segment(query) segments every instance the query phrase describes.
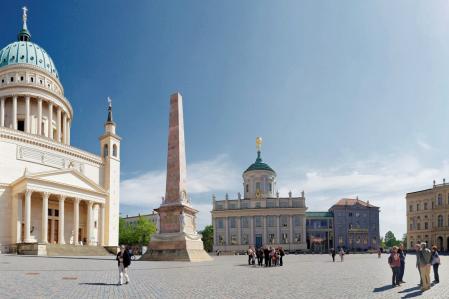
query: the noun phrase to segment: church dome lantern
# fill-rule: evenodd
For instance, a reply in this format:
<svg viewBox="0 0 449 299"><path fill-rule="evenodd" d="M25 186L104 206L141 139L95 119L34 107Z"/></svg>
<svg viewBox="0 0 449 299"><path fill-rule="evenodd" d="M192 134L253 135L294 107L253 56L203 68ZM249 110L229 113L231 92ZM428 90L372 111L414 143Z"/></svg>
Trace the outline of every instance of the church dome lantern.
<svg viewBox="0 0 449 299"><path fill-rule="evenodd" d="M245 170L243 174L245 199L256 198L267 198L275 196L276 173L268 164L263 162L261 155L262 138L257 136L256 140L257 156L256 161L252 164Z"/></svg>

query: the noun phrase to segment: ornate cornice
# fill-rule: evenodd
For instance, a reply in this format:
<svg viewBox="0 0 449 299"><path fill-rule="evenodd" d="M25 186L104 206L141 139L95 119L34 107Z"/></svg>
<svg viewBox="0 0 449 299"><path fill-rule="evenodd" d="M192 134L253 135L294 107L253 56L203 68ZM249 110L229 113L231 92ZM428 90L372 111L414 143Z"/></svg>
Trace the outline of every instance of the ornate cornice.
<svg viewBox="0 0 449 299"><path fill-rule="evenodd" d="M4 127L0 127L0 138L20 142L37 146L58 152L90 162L99 166L104 164L101 157L83 150L61 143L56 142L46 137L27 133L12 129Z"/></svg>

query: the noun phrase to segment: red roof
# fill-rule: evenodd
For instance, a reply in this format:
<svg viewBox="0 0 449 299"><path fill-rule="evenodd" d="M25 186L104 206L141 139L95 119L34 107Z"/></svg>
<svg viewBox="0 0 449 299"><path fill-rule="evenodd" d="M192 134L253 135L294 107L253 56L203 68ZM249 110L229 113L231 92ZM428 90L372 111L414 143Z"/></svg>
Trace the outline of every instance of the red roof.
<svg viewBox="0 0 449 299"><path fill-rule="evenodd" d="M372 207L377 208L376 206L372 205L367 201L367 202L357 199L359 198L354 199L348 198L342 198L344 199L340 199L334 206L353 206L357 204L358 204L365 207Z"/></svg>

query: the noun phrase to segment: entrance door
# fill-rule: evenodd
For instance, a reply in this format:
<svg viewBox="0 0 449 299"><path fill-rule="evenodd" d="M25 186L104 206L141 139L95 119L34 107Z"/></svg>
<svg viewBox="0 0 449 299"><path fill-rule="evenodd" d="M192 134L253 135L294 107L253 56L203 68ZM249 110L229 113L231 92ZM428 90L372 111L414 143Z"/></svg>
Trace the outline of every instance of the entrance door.
<svg viewBox="0 0 449 299"><path fill-rule="evenodd" d="M260 234L256 234L256 248L258 248L262 247L262 243L263 243L262 239L262 235Z"/></svg>

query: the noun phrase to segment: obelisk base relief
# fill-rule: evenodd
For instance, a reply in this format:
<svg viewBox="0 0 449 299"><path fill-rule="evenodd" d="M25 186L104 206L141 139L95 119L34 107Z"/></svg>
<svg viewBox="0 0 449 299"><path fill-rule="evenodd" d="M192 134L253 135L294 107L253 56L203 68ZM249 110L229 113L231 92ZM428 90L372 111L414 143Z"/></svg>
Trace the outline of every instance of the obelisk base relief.
<svg viewBox="0 0 449 299"><path fill-rule="evenodd" d="M187 205L161 205L161 207L154 210L159 214L160 220L160 233L153 235L149 245L148 251L142 256L140 260L153 261L188 261L192 262L209 261L213 259L210 256L204 249L201 235L196 232L195 220L197 211Z"/></svg>

